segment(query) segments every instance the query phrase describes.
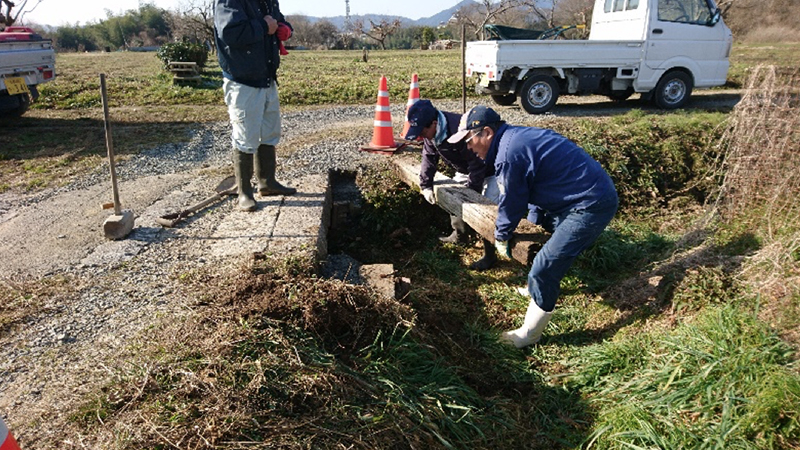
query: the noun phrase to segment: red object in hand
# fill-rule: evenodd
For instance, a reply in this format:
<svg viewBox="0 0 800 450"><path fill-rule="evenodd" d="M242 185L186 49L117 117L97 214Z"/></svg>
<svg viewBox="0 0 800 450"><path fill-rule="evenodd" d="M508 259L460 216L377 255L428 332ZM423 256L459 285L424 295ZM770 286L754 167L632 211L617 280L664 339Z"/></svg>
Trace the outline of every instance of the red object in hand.
<svg viewBox="0 0 800 450"><path fill-rule="evenodd" d="M283 23L279 23L278 28L275 34L279 40L278 46L280 55L288 55L288 51L284 48L283 42L289 39L292 35L292 31L290 27Z"/></svg>
<svg viewBox="0 0 800 450"><path fill-rule="evenodd" d="M292 37L292 31L290 27L283 23L279 23L278 28L276 32L276 35L280 41L285 41Z"/></svg>

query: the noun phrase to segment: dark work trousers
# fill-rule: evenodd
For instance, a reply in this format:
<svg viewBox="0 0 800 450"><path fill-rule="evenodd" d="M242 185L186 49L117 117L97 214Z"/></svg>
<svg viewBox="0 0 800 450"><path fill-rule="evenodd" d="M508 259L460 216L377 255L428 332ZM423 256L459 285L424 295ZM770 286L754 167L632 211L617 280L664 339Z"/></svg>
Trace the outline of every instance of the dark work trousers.
<svg viewBox="0 0 800 450"><path fill-rule="evenodd" d="M534 258L528 277L528 289L532 298L542 310L549 312L554 309L560 290L560 282L579 254L593 244L615 215L618 205L617 193L613 193L606 198L587 208L571 210L559 215L547 215L543 225L546 230L552 232L551 236Z"/></svg>

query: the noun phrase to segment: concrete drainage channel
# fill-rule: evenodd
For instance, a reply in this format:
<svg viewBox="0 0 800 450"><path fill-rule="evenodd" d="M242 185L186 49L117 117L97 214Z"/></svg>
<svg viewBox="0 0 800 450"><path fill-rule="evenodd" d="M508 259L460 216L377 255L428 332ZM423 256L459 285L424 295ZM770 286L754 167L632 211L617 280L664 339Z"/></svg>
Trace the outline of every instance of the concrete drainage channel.
<svg viewBox="0 0 800 450"><path fill-rule="evenodd" d="M406 290L408 280L398 279L394 276L394 268L392 264L373 264L365 265L345 253L330 255L326 249L320 269L321 277L337 279L353 284L362 284L368 286L381 296L387 298L400 298ZM356 173L334 171L329 173L331 200L329 207L329 216L328 233L332 235L349 232L353 223L358 220L364 204L364 200L360 190L356 184ZM323 241L328 242L327 234Z"/></svg>

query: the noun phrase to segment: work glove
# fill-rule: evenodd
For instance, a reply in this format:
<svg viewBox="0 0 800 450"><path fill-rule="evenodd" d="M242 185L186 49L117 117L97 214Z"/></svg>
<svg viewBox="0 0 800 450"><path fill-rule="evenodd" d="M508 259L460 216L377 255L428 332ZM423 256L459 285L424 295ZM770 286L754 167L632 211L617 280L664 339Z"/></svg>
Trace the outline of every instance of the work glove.
<svg viewBox="0 0 800 450"><path fill-rule="evenodd" d="M469 180L469 175L460 172L456 172L454 177L453 178L454 181L458 183L467 183Z"/></svg>
<svg viewBox="0 0 800 450"><path fill-rule="evenodd" d="M279 40L278 43L279 50L279 54L283 56L288 55L288 52L284 46L283 42L289 39L292 35L292 31L290 27L283 23L279 23L276 33L275 33Z"/></svg>
<svg viewBox="0 0 800 450"><path fill-rule="evenodd" d="M280 41L286 41L291 38L292 34L291 28L287 25L283 23L279 23L277 28L276 35Z"/></svg>
<svg viewBox="0 0 800 450"><path fill-rule="evenodd" d="M431 188L426 188L422 190L422 194L426 201L427 201L431 204L434 205L436 204L436 200L434 192Z"/></svg>
<svg viewBox="0 0 800 450"><path fill-rule="evenodd" d="M509 245L509 241L502 241L495 239L495 247L497 251L501 258L507 259L511 259L511 249Z"/></svg>

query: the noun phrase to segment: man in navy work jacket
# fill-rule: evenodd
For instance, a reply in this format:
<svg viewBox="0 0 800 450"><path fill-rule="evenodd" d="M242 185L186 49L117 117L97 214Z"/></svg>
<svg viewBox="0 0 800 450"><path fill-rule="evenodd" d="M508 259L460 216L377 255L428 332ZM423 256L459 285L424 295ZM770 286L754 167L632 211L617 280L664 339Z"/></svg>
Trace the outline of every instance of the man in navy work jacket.
<svg viewBox="0 0 800 450"><path fill-rule="evenodd" d="M520 127L507 125L493 109L483 106L476 106L462 116L458 132L449 138L449 142L467 142L468 147L495 169L499 191L498 214L495 226L495 246L502 257L510 257L509 241L520 220L527 216L553 234L534 257L528 277L527 293L531 298L523 324L520 328L502 334L502 340L521 348L538 342L550 318L560 291L560 282L578 255L593 244L614 216L618 205L617 194L612 180L599 163L573 142L551 130L529 127Z"/></svg>
<svg viewBox="0 0 800 450"><path fill-rule="evenodd" d="M238 203L241 210L252 211L256 208L251 181L255 165L259 195L293 195L297 190L282 185L276 181L276 146L280 140L281 126L277 85L277 72L280 63L279 36L291 36L291 25L285 21L277 0L216 0L214 23L219 63L223 73L223 91L232 126L232 142L234 150L234 163L239 195Z"/></svg>
<svg viewBox="0 0 800 450"><path fill-rule="evenodd" d="M456 171L454 181L465 184L469 188L488 197L496 202L496 193L492 199L492 186L496 192L496 183L493 183L493 169L489 167L469 149L464 142L449 143L447 139L457 131L461 115L456 113L441 111L435 108L429 100L419 100L408 109L409 128L404 139L413 140L423 137L423 146L420 173L420 188L425 199L432 204L436 203L433 185L440 158ZM441 242L454 243L463 241L468 227L461 218L451 214L452 233L448 236L440 238ZM484 239L484 256L469 266L474 270L485 270L493 266L496 261L495 250L491 242Z"/></svg>

